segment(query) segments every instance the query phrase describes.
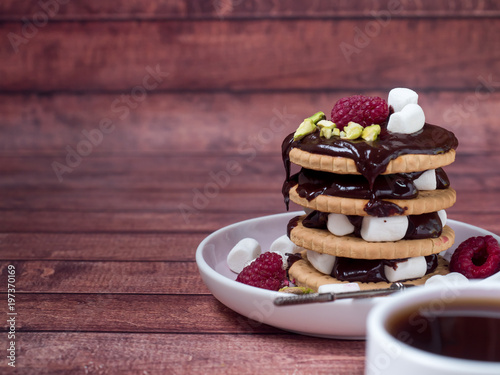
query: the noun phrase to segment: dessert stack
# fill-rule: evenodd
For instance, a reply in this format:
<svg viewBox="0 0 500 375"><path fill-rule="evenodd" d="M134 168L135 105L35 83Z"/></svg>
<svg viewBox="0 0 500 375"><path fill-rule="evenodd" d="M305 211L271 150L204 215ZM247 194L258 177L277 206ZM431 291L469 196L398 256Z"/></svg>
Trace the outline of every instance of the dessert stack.
<svg viewBox="0 0 500 375"><path fill-rule="evenodd" d="M412 89L396 88L389 93L387 100L359 95L340 99L332 109L330 121L321 111L304 120L295 132L286 137L282 147L286 176L283 186L283 194L288 208L289 200L303 207L307 214L293 218L288 225L288 236L294 244L303 248L302 259L293 263L289 270L290 279L297 285L317 290L320 285L336 283L358 283L361 289L385 287L394 282L412 280L411 284L421 284L432 275L448 273L448 264L438 254L454 244L454 232L446 223L446 210L455 203L456 195L443 168L453 162L458 142L453 133L441 127L426 123L424 111L418 103L418 95ZM292 175L292 167L299 170Z"/></svg>

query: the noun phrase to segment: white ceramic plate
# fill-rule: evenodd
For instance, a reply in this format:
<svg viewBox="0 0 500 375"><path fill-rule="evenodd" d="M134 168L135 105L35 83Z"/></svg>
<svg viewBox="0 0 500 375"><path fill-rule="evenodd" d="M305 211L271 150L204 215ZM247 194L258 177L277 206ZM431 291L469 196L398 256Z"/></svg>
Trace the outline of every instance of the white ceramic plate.
<svg viewBox="0 0 500 375"><path fill-rule="evenodd" d="M263 251L267 250L275 239L285 234L288 220L304 212L291 212L242 221L217 230L202 241L196 252L196 260L202 279L212 293L220 302L248 319L242 318L241 323L254 327L260 324L266 324L292 332L319 337L349 339L364 339L366 331L366 319L369 311L376 303L380 303L384 298L340 300L334 302L274 307L273 300L284 293L266 290L246 285L235 281L237 275L228 268L226 261L227 254L238 241L246 237L254 238L261 244ZM447 252L449 256L462 241L473 236L493 235L500 242L500 237L486 230L458 221L448 220L447 224L453 228L456 234L455 245ZM500 279L500 272L490 278Z"/></svg>

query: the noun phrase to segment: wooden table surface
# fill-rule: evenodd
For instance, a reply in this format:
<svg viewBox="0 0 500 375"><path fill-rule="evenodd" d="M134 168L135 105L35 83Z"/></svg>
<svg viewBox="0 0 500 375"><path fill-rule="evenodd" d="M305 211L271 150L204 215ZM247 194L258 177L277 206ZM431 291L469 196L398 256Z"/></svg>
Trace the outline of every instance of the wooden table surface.
<svg viewBox="0 0 500 375"><path fill-rule="evenodd" d="M344 40L353 43L353 33L374 21L367 1L359 8L336 13L319 1L316 9L302 9L299 2L292 2L293 11L261 1L221 2L220 7L195 7L192 2L167 1L131 16L139 3L121 0L118 13L93 0L87 8L71 2L54 13L53 20L29 38L22 33L20 18L41 12L36 6L7 0L0 25L3 36L13 31L26 39L15 52L7 37L2 39L0 109L0 313L5 314L0 334L0 372L8 374L157 374L206 373L361 374L364 370L365 342L315 338L290 333L262 324L251 324L215 299L202 282L195 261L195 250L204 237L225 225L251 218L285 212L281 190L284 174L280 152L281 141L305 117L321 109L327 113L338 98L355 93L386 96L389 88L402 85L416 89L429 122L444 126L456 134L460 142L456 162L445 169L459 198L447 216L500 234L499 154L500 130L500 76L498 72L498 12L494 3L456 2L452 10L443 1L430 10L409 6L394 16L348 65L337 48ZM9 307L15 308L15 339L9 339ZM419 33L431 42L406 47L414 33ZM15 343L15 369L5 356L11 340ZM8 305L8 281L14 281L14 299ZM331 63L313 52L317 42ZM236 165L229 179L217 178ZM336 50L326 49L324 42L333 40Z"/></svg>

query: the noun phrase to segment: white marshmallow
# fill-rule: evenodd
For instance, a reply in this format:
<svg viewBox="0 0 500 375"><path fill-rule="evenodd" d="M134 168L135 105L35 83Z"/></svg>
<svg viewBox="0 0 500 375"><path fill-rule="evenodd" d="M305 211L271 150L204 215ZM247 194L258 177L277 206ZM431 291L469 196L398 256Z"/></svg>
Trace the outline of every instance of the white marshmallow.
<svg viewBox="0 0 500 375"><path fill-rule="evenodd" d="M388 105L393 107L394 111L397 112L402 110L405 105L409 104L418 104L418 94L414 91L410 89L406 88L394 88L389 92L388 97Z"/></svg>
<svg viewBox="0 0 500 375"><path fill-rule="evenodd" d="M396 269L386 265L384 268L385 275L389 282L394 282L403 280L412 279L423 277L426 273L427 269L427 264L426 260L424 256L410 258L404 261L397 263Z"/></svg>
<svg viewBox="0 0 500 375"><path fill-rule="evenodd" d="M336 257L332 255L316 252L311 250L307 250L307 259L314 267L318 271L328 275L332 272Z"/></svg>
<svg viewBox="0 0 500 375"><path fill-rule="evenodd" d="M463 275L457 272L452 272L445 275L435 275L431 277L426 281L425 286L432 285L436 285L444 287L448 287L452 288L469 283L469 279Z"/></svg>
<svg viewBox="0 0 500 375"><path fill-rule="evenodd" d="M354 232L355 228L351 223L347 217L347 216L342 214L330 213L328 216L327 225L327 229L333 234L337 236L343 236Z"/></svg>
<svg viewBox="0 0 500 375"><path fill-rule="evenodd" d="M229 267L232 271L236 273L240 273L245 266L251 261L256 258L261 254L261 247L258 241L252 238L245 238L241 240L232 248L227 257L227 262Z"/></svg>
<svg viewBox="0 0 500 375"><path fill-rule="evenodd" d="M295 253L300 252L305 249L299 246L298 246L290 240L288 236L285 234L273 241L273 242L270 247L270 251L274 252L278 252L282 254L291 253Z"/></svg>
<svg viewBox="0 0 500 375"><path fill-rule="evenodd" d="M358 283L342 283L338 284L330 284L320 285L318 288L318 293L335 293L352 292L359 291L360 287Z"/></svg>
<svg viewBox="0 0 500 375"><path fill-rule="evenodd" d="M408 228L408 218L405 216L377 217L371 216L364 216L363 218L361 230L361 237L366 241L372 242L393 241L401 240L405 235Z"/></svg>
<svg viewBox="0 0 500 375"><path fill-rule="evenodd" d="M425 123L425 115L422 108L418 104L414 104L410 103L405 106L401 111L391 114L389 118L387 126L387 130L391 132L396 133L408 134L416 132L422 129Z"/></svg>
<svg viewBox="0 0 500 375"><path fill-rule="evenodd" d="M418 190L436 190L437 186L437 181L436 176L435 169L431 169L426 171L418 178L414 180L414 183Z"/></svg>
<svg viewBox="0 0 500 375"><path fill-rule="evenodd" d="M447 220L447 214L445 210L444 209L436 212L441 220L441 221L443 228L446 224Z"/></svg>

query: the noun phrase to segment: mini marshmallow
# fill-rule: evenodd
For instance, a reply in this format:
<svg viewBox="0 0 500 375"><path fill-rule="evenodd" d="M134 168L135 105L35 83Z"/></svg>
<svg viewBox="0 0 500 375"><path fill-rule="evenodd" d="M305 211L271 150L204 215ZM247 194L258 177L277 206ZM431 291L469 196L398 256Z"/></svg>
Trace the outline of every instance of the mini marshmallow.
<svg viewBox="0 0 500 375"><path fill-rule="evenodd" d="M437 181L436 176L435 169L431 169L426 171L419 177L413 181L418 190L436 190L437 186Z"/></svg>
<svg viewBox="0 0 500 375"><path fill-rule="evenodd" d="M299 246L298 246L290 240L288 236L285 234L273 241L273 242L270 247L270 251L277 252L282 253L280 254L292 253L296 253L300 252L305 249Z"/></svg>
<svg viewBox="0 0 500 375"><path fill-rule="evenodd" d="M437 211L437 213L441 221L443 228L446 224L447 220L447 214L445 210L443 209L444 210Z"/></svg>
<svg viewBox="0 0 500 375"><path fill-rule="evenodd" d="M361 237L366 241L372 242L395 241L401 240L405 235L408 228L408 218L405 216L377 217L371 216L364 216L363 218L361 230Z"/></svg>
<svg viewBox="0 0 500 375"><path fill-rule="evenodd" d="M247 264L254 259L258 257L261 253L261 247L257 240L250 238L245 238L241 240L232 248L227 257L227 263L229 267L232 271L236 273L240 273Z"/></svg>
<svg viewBox="0 0 500 375"><path fill-rule="evenodd" d="M387 130L394 133L409 134L416 132L422 129L425 123L425 115L422 108L418 104L414 104L410 103L405 106L401 111L391 114L389 118L387 126Z"/></svg>
<svg viewBox="0 0 500 375"><path fill-rule="evenodd" d="M418 104L418 94L414 91L410 89L406 88L394 88L389 92L388 97L388 105L393 107L394 111L397 112L401 111L407 104Z"/></svg>
<svg viewBox="0 0 500 375"><path fill-rule="evenodd" d="M351 223L346 215L334 213L330 213L328 216L327 225L327 229L333 234L337 236L343 236L354 232L355 228Z"/></svg>
<svg viewBox="0 0 500 375"><path fill-rule="evenodd" d="M445 287L456 287L462 285L468 284L469 280L463 275L457 272L452 272L445 275L435 275L431 277L426 281L425 286L434 285Z"/></svg>
<svg viewBox="0 0 500 375"><path fill-rule="evenodd" d="M333 269L336 258L335 256L314 251L310 250L307 250L307 258L309 262L313 265L316 270L325 274L330 275Z"/></svg>
<svg viewBox="0 0 500 375"><path fill-rule="evenodd" d="M343 283L339 284L328 284L320 285L318 288L318 293L335 293L352 292L359 291L360 287L358 283Z"/></svg>
<svg viewBox="0 0 500 375"><path fill-rule="evenodd" d="M406 261L398 262L395 269L390 266L384 266L385 275L389 282L395 282L403 280L419 278L423 277L426 273L427 269L427 264L426 260L424 256L408 258Z"/></svg>

